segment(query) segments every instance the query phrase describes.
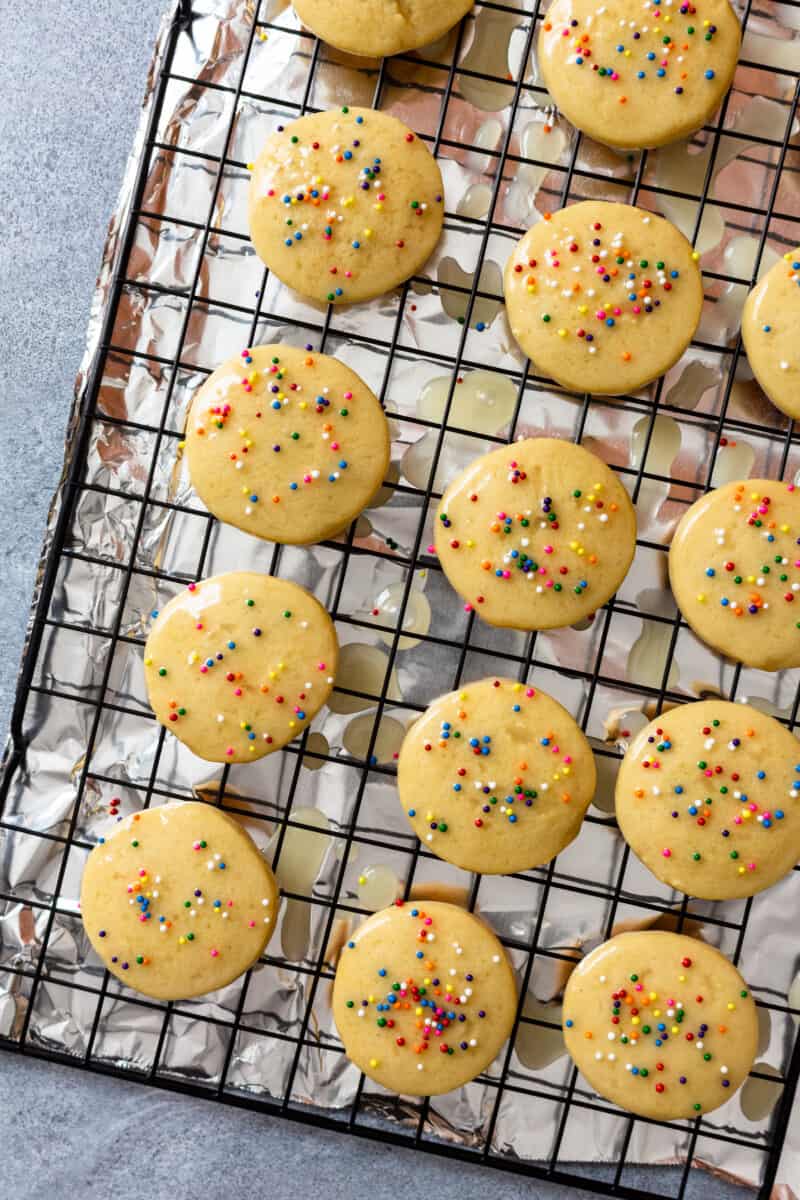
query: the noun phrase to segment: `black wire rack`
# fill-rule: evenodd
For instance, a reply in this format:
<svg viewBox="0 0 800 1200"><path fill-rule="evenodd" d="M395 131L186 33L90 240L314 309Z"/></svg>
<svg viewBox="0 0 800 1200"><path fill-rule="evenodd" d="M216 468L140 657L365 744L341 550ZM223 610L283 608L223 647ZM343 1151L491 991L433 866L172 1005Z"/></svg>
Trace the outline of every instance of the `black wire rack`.
<svg viewBox="0 0 800 1200"><path fill-rule="evenodd" d="M79 1055L35 1036L31 1023L38 995L49 976L47 949L56 932L70 849L88 850L79 816L88 791L120 781L93 763L108 711L142 722L153 718L114 701L110 685L116 645L143 641L123 628L124 600L137 574L179 585L204 574L216 523L208 514L164 498L154 485L161 454L176 454L181 432L172 426L171 405L180 370L195 376L209 371L184 357L196 313L220 308L239 320L243 344L258 344L261 322L285 320L266 308L268 274L264 271L255 306L202 294L199 265L211 239L248 240L220 223L219 191L228 174L247 170L234 154L238 106L251 101L290 116L317 111L318 79L327 61L325 46L292 23L288 13L257 2L243 5L244 44L235 81L196 80L176 68L178 46L192 43L196 23L205 16L181 0L164 39L130 205L123 226L99 342L76 415L58 512L40 579L12 720L2 788L4 804L36 741L37 704L47 698L90 707L90 735L75 775L71 817L55 832L21 825L9 810L0 822L0 844L18 835L53 843L63 850L49 899L26 892L24 902L39 923L36 961L0 963L0 974L24 1000L11 1036L0 1040L10 1050L143 1081L154 1086L614 1196L639 1197L627 1174L641 1129L660 1123L620 1113L587 1091L573 1068L559 1085L512 1070L513 1045L524 1023L558 1030L558 1024L522 1013L535 964L572 962L571 952L544 943L545 912L570 894L591 897L603 905L606 937L624 912L671 920L679 930L697 916L726 936L734 962L741 956L753 903L748 900L731 919L685 898L679 904L631 893L625 883L630 853L624 847L609 883L576 878L551 865L514 877L532 889L530 939L503 938L520 965L520 1009L499 1069L479 1081L486 1092L481 1136L462 1142L442 1136L427 1101L402 1108L402 1120L382 1121L363 1075L346 1111L323 1111L293 1092L306 1048L319 1046L313 1026L314 1001L334 976L326 952L338 918L365 914L342 886L349 855L355 845L382 846L381 833L358 825L369 779L392 780L393 768L373 756L381 716L394 703L389 689L416 570L439 571L426 546L426 517L436 500L435 469L449 433L470 435L448 421L461 372L486 368L473 336L475 305L503 299L482 287L478 268L470 285L442 288L462 297L461 323L453 354L428 347L424 355L451 375L442 423L403 418L436 438L427 489L394 480L391 489L419 511L411 546L363 549L354 530L329 545L340 561L328 606L339 626L377 629L341 602L349 564L365 553L389 559L402 571L403 587L396 624L383 629L389 647L385 682L377 694L350 692L370 705L376 717L363 760L309 749L308 732L283 752L288 786L269 815L277 863L289 829L309 829L296 805L301 768L308 757L347 765L355 795L348 825L334 831L340 861L328 894L283 895L313 907L321 932L316 960L293 968L307 977L303 1011L295 1030L269 1033L287 1058L282 1096L228 1086L236 1039L246 1031L247 974L231 1019L133 995L129 1003L159 1015L160 1031L147 1069L130 1070L96 1053L114 980L98 971L93 981L59 976L60 985L81 993L89 1012L86 1044ZM426 68L426 87L439 115L424 139L440 159L479 154L489 195L486 220L446 211L445 225L471 230L479 268L494 238L516 238L521 230L503 221L500 200L514 173L525 164L547 168L543 190L552 209L590 194L599 177L580 135L573 138L564 162L534 164L522 154L516 115L543 95L527 70L540 13L540 0L512 5L479 0L474 14L462 22L442 63L407 54L392 61ZM752 287L768 240L786 248L800 241L800 153L791 142L800 89L800 54L792 70L747 59L747 40L735 83L716 119L694 140L710 153L699 194L672 192L657 183L647 151L629 157L626 175L602 172L603 196L656 208L666 195L696 202L695 241L707 207L724 207L727 229L757 237L757 249L750 277L704 269L710 301L728 284ZM660 482L685 504L709 489L720 450L733 437L758 439L771 476L782 478L800 468L800 439L793 423L775 415L757 422L732 401L741 342L693 343L719 364L716 402L692 413L663 395L663 379L647 397L624 397L625 410L644 421L638 467L614 462L636 502L644 486ZM700 1119L676 1124L683 1167L672 1176L673 1191L649 1193L657 1200L682 1199L694 1191L692 1165L711 1141L751 1154L762 1200L774 1183L800 1071L799 1013L777 991L750 979L759 1006L785 1023L783 1072L759 1076L780 1087L780 1099L755 1132ZM109 643L99 687L80 697L54 687L38 669L56 637L86 629L52 612L63 562L80 561L115 571L121 600L108 629L92 632ZM140 491L132 543L121 561L109 564L71 542L79 507L88 498L130 500L126 492L87 477L87 461L96 420L126 436L148 438L151 467ZM493 669L525 678L555 666L540 655L536 634L525 637L523 650L481 640L480 625L470 613L456 639L433 632L415 635L432 650L452 651L453 687L458 686L474 651L492 654ZM224 112L217 152L200 151L161 140L162 118L175 84L219 92ZM159 155L182 155L212 179L205 222L148 209L148 176ZM106 367L112 356L164 371L167 381L158 420L147 422L116 416L100 403ZM197 266L180 288L141 278L133 268L137 229L152 218L197 241ZM121 311L132 290L180 300L182 314L176 345L132 350L114 340ZM202 521L193 570L148 569L136 562L149 508ZM214 1084L161 1070L169 1029L183 1018L215 1026L226 1047ZM449 116L465 77L508 90L500 140L494 148L464 144ZM478 72L463 63L472 23L483 9L517 18L516 77ZM252 91L248 64L259 41L274 33L292 34L305 79L296 100ZM642 617L624 591L596 615L589 666L557 666L578 688L584 730L598 689L620 687L607 673L604 652L614 616ZM658 417L667 415L700 431L707 451L693 475L676 478L646 469ZM505 1105L542 1104L556 1130L547 1154L533 1162L494 1140ZM438 287L424 275L401 288L388 337L377 336L368 317L346 335L384 359L381 401L386 404L395 360L415 353L401 341L404 314L418 286ZM724 139L746 140L742 155L763 178L761 204L711 196L715 165ZM773 99L786 113L782 138L739 133L731 116L732 97L755 95L778 75L785 82ZM568 1124L613 1120L617 1161L583 1166L561 1160ZM688 699L670 686L670 667L686 626L676 615L647 614L664 627L667 644L660 684L623 688L657 713L664 704ZM518 391L508 436L483 442L514 440L527 394L552 387L530 365L505 372ZM782 9L792 29L800 13L799 1L744 0L743 27L760 29ZM141 803L187 798L162 784L157 771L167 735L153 724L154 756ZM322 318L285 322L307 334L322 351L337 335L337 311L329 307ZM583 441L602 398L577 398L573 439ZM214 799L225 808L241 812L245 798L222 768ZM393 83L385 60L371 72L373 107L380 108ZM405 888L409 895L419 866L433 857L410 837ZM794 729L800 704L795 674L787 673L790 696L781 717ZM719 668L725 695L736 698L742 667ZM475 909L485 883L470 876L467 903ZM16 906L21 900L5 875L0 903ZM664 554L664 545L642 537L638 552ZM596 753L616 759L617 748L596 738ZM268 569L280 574L283 550L275 547ZM588 825L614 825L610 817L588 815ZM248 817L258 812L259 800L247 797ZM341 1055L341 1046L330 1042L325 1051Z"/></svg>

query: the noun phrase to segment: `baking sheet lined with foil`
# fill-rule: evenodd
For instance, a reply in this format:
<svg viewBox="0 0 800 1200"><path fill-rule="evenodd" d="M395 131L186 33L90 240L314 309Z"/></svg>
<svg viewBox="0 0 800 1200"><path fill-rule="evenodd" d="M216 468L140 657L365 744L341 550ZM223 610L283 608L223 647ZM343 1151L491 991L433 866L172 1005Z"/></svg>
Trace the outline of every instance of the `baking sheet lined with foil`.
<svg viewBox="0 0 800 1200"><path fill-rule="evenodd" d="M476 5L474 17L433 47L381 63L354 59L315 42L283 1L208 0L169 56L170 19L162 27L144 113L105 253L76 400L87 421L86 460L63 545L55 543L56 506L47 533L57 568L25 702L0 830L0 1036L72 1058L327 1115L422 1137L528 1164L592 1163L586 1177L626 1184L625 1164L696 1160L744 1181L760 1183L800 1019L800 964L793 937L800 887L798 871L753 902L683 904L628 854L613 822L613 776L628 739L663 705L713 695L740 698L794 724L800 674L739 670L702 646L679 620L666 578L666 549L679 516L706 487L751 475L800 480L800 447L787 419L766 402L736 347L740 312L752 278L800 241L800 159L795 108L800 67L800 7L768 2L748 6L741 64L717 129L646 155L614 152L579 136L554 110L536 77L533 0ZM384 400L394 448L387 485L345 536L321 546L277 548L213 521L191 490L180 445L188 404L212 368L247 345L273 341L312 346L348 362ZM375 105L402 118L429 142L443 170L447 213L444 236L422 275L377 302L328 311L291 293L265 272L246 236L247 166L279 120L343 104ZM695 344L659 385L626 400L569 396L534 374L509 335L501 294L501 270L519 234L547 212L585 197L634 201L675 221L702 253L707 299ZM275 865L285 898L266 961L220 994L164 1008L106 977L83 932L78 906L80 875L89 848L118 818L141 807L194 795L234 811ZM491 628L465 613L429 551L436 499L457 471L493 445L533 434L577 438L616 469L636 501L640 539L633 567L614 602L583 627L529 635ZM435 695L490 673L530 679L570 708L593 741L599 789L581 835L549 868L511 877L472 877L430 856L412 837L397 799L393 765L407 726ZM697 1124L658 1126L613 1110L576 1078L560 1037L560 994L578 956L621 927L674 927L678 921L737 960L760 1005L761 1037L755 1074L729 1103ZM523 1016L510 1051L480 1081L426 1104L389 1096L347 1063L331 1019L330 986L337 950L354 922L403 894L470 902L506 941L524 992ZM336 691L302 740L256 764L216 770L158 727L146 702L141 649L154 614L191 579L242 567L271 571L308 587L333 614L343 650ZM140 167L145 175L130 254L120 262L121 235ZM91 364L118 270L123 278L93 389ZM800 1126L790 1128L778 1180L800 1177ZM146 138L146 118L158 98L159 68L167 76L154 135Z"/></svg>

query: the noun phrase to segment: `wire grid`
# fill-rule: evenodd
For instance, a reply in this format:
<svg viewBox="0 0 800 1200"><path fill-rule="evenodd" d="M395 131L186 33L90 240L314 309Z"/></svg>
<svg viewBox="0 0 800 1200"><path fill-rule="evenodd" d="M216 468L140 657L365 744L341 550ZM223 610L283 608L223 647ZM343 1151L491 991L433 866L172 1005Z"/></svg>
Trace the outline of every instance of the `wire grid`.
<svg viewBox="0 0 800 1200"><path fill-rule="evenodd" d="M162 1005L136 996L135 1004L164 1013L150 1071L144 1081L157 1086L612 1195L639 1197L623 1180L629 1148L637 1126L662 1123L627 1115L617 1164L611 1173L595 1167L579 1173L559 1164L560 1151L570 1113L611 1113L614 1110L580 1087L576 1069L559 1095L519 1083L509 1075L515 1038L522 1022L557 1029L552 1023L522 1014L522 1008L536 960L573 960L540 942L548 899L562 891L594 896L608 903L605 936L611 935L621 903L630 901L651 914L673 913L681 930L690 911L687 896L677 908L629 895L623 884L630 851L625 845L614 882L609 887L557 873L556 865L514 877L536 886L536 918L530 943L521 944L505 937L506 947L526 955L514 1028L497 1077L481 1080L493 1092L482 1144L474 1149L435 1138L425 1099L416 1107L414 1126L405 1130L375 1123L364 1093L362 1075L350 1111L335 1116L298 1104L291 1093L305 1046L310 1045L309 1024L319 987L334 976L324 960L337 914L366 915L341 890L369 775L394 775L391 767L372 761L381 718L389 699L389 683L402 635L415 569L439 570L438 564L426 553L425 518L431 503L439 498L433 486L446 432L469 433L448 422L459 372L487 366L468 357L469 328L477 300L498 298L480 288L479 275L491 237L498 232L517 236L520 230L492 220L508 171L530 161L512 152L516 116L524 92L541 93L543 89L524 81L524 65L514 82L460 66L459 61L470 18L461 23L450 63L431 63L417 55L397 58L436 69L443 79L438 120L434 135L424 136L435 156L449 149L472 150L492 160L490 218L485 222L458 215L458 222L472 224L480 231L478 264L470 287L447 286L465 297L464 319L454 356L436 353L427 356L452 372L441 425L419 418L403 418L437 434L428 487L421 491L405 483L391 483L395 492L405 493L419 502L420 518L410 554L390 557L406 571L397 625L382 629L391 638L384 684L379 695L349 693L376 706L370 742L363 760L347 759L360 778L348 830L331 834L341 840L340 866L331 896L283 895L327 910L321 948L313 970L298 963L294 969L310 977L306 1005L298 1036L272 1030L270 1036L294 1045L283 1100L232 1091L226 1086L237 1034L248 1029L243 1019L250 973L246 975L232 1024L206 1016L229 1033L220 1080L213 1088L158 1073L170 1023L174 1016L199 1019L176 1003ZM149 572L135 562L148 508L152 505L196 516L198 511L152 495L159 451L163 443L180 436L169 427L168 414L194 309L212 303L199 295L200 271L209 239L245 237L215 225L216 204L226 170L242 170L246 165L230 156L238 105L243 100L267 101L298 115L319 110L310 103L323 49L311 35L293 31L307 60L307 77L300 103L258 94L244 88L247 68L258 35L288 30L278 20L261 20L259 4L252 15L236 86L204 81L203 85L231 94L229 123L218 156L182 148L158 140L158 128L169 83L196 81L172 70L179 39L192 31L191 0L181 0L171 21L141 156L130 213L122 234L121 269L114 282L99 349L89 378L62 502L46 564L12 719L12 738L1 793L4 801L15 771L24 765L28 698L38 693L74 702L74 696L34 680L45 632L83 628L50 616L50 603L62 559L74 558L109 565L67 544L81 495L127 498L127 492L83 479L105 363L110 353L131 356L112 337L121 301L129 285L186 300L177 346L170 356L133 351L133 357L171 371L158 425L101 415L104 423L154 440L128 563L114 565L123 574L120 598L98 699L84 698L95 709L67 835L38 831L35 836L83 850L77 816L87 785L120 782L113 776L92 770L92 757L105 711L125 709L106 700L116 642L141 643L122 632L123 607L135 571L181 584L203 576L215 520L203 513L205 524L195 571L190 575ZM137 222L147 218L174 220L143 206L151 154L162 151L201 159L215 173L212 198L205 223L174 219L175 227L195 230L201 247L189 288L177 289L132 278L129 270ZM648 420L639 467L620 467L635 503L646 480L707 492L725 429L773 441L779 458L778 477L784 477L793 447L800 441L791 420L785 429L767 428L728 413L741 342L723 346L694 342L726 358L726 376L719 413L704 418L713 440L704 482L674 479L645 469L658 415L675 411L685 420L687 413L662 399L663 379L651 399L624 397L626 406ZM770 1194L800 1072L800 1035L795 1036L788 1067L781 1081L784 1088L766 1138L750 1139L726 1129L712 1128L701 1118L685 1123L684 1165L675 1192L653 1193L655 1200L685 1196L699 1137L746 1147L762 1159L760 1197ZM445 136L457 75L507 86L511 98L508 122L499 148L467 147ZM492 1149L495 1130L504 1100L509 1096L535 1096L561 1108L550 1159L540 1164ZM783 170L798 170L789 162L792 121L800 97L800 71L781 71L795 80L792 103L786 104L786 125L782 140L747 134L747 142L762 147L771 158L761 208L725 201L726 211L764 218L751 278L741 278L707 270L705 277L722 282L754 286L771 222L797 219L775 208ZM51 903L31 900L29 906L47 913L41 953L34 969L8 968L27 979L28 1007L15 1039L1 1042L5 1047L77 1065L74 1056L40 1045L28 1036L49 939L53 930L68 854L63 852ZM584 686L582 727L586 729L595 691L602 684L619 684L604 677L600 669L614 611L636 611L629 602L614 598L598 613L599 633L592 671L570 669L564 672ZM292 813L309 731L283 752L296 758L283 811L275 817L279 829L273 862L278 865L288 829L312 829ZM99 989L72 980L69 986L95 998L96 1009L83 1059L77 1062L91 1071L122 1073L122 1070L93 1058L110 978L106 973ZM669 688L671 664L682 627L681 618L647 614L669 627L669 648L660 687L635 687L658 710L666 702L687 699ZM343 542L326 543L343 553L331 611L335 621L374 631L382 627L339 609L349 559L365 551L354 544L355 522ZM729 95L715 123L704 128L711 148L691 240L697 241L722 136L736 138L737 132L725 126ZM403 288L391 338L387 341L359 331L358 340L386 355L380 399L385 402L412 279ZM520 62L527 64L540 17L540 0L531 10L478 0L476 7L520 16L525 39ZM593 177L578 161L582 138L575 137L559 194L553 194L553 208L574 199L581 180ZM646 180L647 152L639 154L632 184L608 179L608 186L621 189L620 198L635 204L643 191L655 196L673 194ZM552 667L537 657L537 634L529 635L522 655L504 651L494 656L524 681L535 667ZM269 273L264 271L255 308L212 302L250 320L247 344L256 344L261 319L282 320L262 308ZM527 362L521 372L510 372L518 389L508 440L513 440L528 385L550 386ZM161 727L144 802L187 798L158 784L158 765L166 737ZM702 916L736 937L734 961L739 961L753 901L746 901L739 922L710 915ZM468 614L465 635L458 646L453 687L458 687L471 648L476 625L474 614ZM333 329L334 308L328 307L321 324L304 324L323 352ZM231 811L241 811L241 793L230 793L228 765L222 770L217 801ZM411 852L404 894L409 897L420 858L434 857L416 841ZM582 441L594 400L582 397L574 440ZM382 60L374 86L373 107L379 108L387 84L387 60ZM484 878L474 875L469 892L469 909L475 910ZM416 635L422 642L453 648L452 642L431 633ZM789 1007L772 999L758 1001L782 1015L795 1015ZM31 831L7 819L0 822L0 830L30 834ZM735 667L728 698L736 698L742 666ZM271 573L279 574L283 548L272 551ZM797 719L800 691L796 694L787 725L794 729ZM744 30L759 0L745 0ZM665 546L639 538L639 546L664 553ZM744 58L739 64L746 69L768 69ZM785 0L785 6L800 10L800 0ZM596 748L596 753L617 757L612 749ZM314 758L342 762L315 750ZM14 902L15 896L0 892L3 901ZM609 823L588 814L587 822ZM371 843L359 832L358 844ZM404 700L403 707L423 709Z"/></svg>

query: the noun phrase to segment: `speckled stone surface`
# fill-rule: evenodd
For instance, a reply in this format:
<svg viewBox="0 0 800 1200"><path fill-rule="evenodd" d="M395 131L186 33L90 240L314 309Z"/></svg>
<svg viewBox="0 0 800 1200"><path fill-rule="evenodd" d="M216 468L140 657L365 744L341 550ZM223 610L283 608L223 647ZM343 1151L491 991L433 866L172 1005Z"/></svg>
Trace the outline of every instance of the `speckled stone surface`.
<svg viewBox="0 0 800 1200"><path fill-rule="evenodd" d="M136 125L150 52L164 0L52 0L45 6L0 0L4 101L0 109L0 309L4 339L0 384L5 418L0 436L0 589L4 651L0 673L0 723L6 727L48 503L59 476L72 385L81 359L90 301L109 214L113 208ZM5 1153L0 1178L2 1200L40 1200L43 1195L96 1200L240 1200L265 1193L286 1200L318 1196L338 1200L368 1194L371 1200L394 1200L400 1194L458 1200L479 1192L483 1200L569 1200L584 1193L344 1137L41 1062L0 1053L0 1126ZM625 1170L628 1187L673 1193L680 1175L673 1170ZM688 1195L711 1200L731 1200L751 1194L695 1172Z"/></svg>

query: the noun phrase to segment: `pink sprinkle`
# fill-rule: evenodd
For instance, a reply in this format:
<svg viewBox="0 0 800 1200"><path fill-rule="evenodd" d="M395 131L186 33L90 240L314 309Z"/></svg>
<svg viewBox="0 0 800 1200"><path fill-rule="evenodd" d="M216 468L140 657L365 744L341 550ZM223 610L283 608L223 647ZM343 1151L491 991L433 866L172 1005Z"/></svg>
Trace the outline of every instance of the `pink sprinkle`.
<svg viewBox="0 0 800 1200"><path fill-rule="evenodd" d="M322 671L326 669L326 665L323 661L318 664L318 670Z"/></svg>
<svg viewBox="0 0 800 1200"><path fill-rule="evenodd" d="M546 581L545 587L551 588L554 586L554 582L551 578Z"/></svg>
<svg viewBox="0 0 800 1200"><path fill-rule="evenodd" d="M215 948L213 948L210 952L211 957L216 957L219 955L219 951Z"/></svg>
<svg viewBox="0 0 800 1200"><path fill-rule="evenodd" d="M641 313L641 306L637 305L633 305L633 312L637 314Z"/></svg>
<svg viewBox="0 0 800 1200"><path fill-rule="evenodd" d="M529 699L535 695L535 692L533 688L530 688L526 689L526 695Z"/></svg>
<svg viewBox="0 0 800 1200"><path fill-rule="evenodd" d="M662 850L662 856L666 858L672 857L671 856L671 850L668 848L666 848Z"/></svg>
<svg viewBox="0 0 800 1200"><path fill-rule="evenodd" d="M757 865L753 862L747 864L747 869L751 871L755 870L756 866Z"/></svg>
<svg viewBox="0 0 800 1200"><path fill-rule="evenodd" d="M741 825L743 820L741 816L737 816L735 817L734 818L734 823L738 825Z"/></svg>
<svg viewBox="0 0 800 1200"><path fill-rule="evenodd" d="M251 920L251 921L248 922L248 926L252 928L253 927L255 926L255 922Z"/></svg>
<svg viewBox="0 0 800 1200"><path fill-rule="evenodd" d="M188 586L188 591L192 592L196 590L196 584L191 582Z"/></svg>
<svg viewBox="0 0 800 1200"><path fill-rule="evenodd" d="M234 752L232 747L228 747L226 751L226 755L228 756L232 756Z"/></svg>
<svg viewBox="0 0 800 1200"><path fill-rule="evenodd" d="M234 694L237 696L241 696L242 694L242 688L238 688L234 690Z"/></svg>
<svg viewBox="0 0 800 1200"><path fill-rule="evenodd" d="M546 545L544 548L544 552L549 555L553 553L553 546L551 545Z"/></svg>
<svg viewBox="0 0 800 1200"><path fill-rule="evenodd" d="M340 444L337 442L332 442L331 445L331 449L334 450L338 450Z"/></svg>
<svg viewBox="0 0 800 1200"><path fill-rule="evenodd" d="M468 613L473 611L473 607L470 603L466 603L464 606L464 611Z"/></svg>
<svg viewBox="0 0 800 1200"><path fill-rule="evenodd" d="M426 918L424 923L428 926L432 924L432 919L428 917L429 918Z"/></svg>
<svg viewBox="0 0 800 1200"><path fill-rule="evenodd" d="M754 812L758 811L757 810L757 806L754 802L750 802L747 807L748 807L749 811Z"/></svg>
<svg viewBox="0 0 800 1200"><path fill-rule="evenodd" d="M196 624L196 629L198 630L202 630L203 628L203 624L199 622L199 623Z"/></svg>
<svg viewBox="0 0 800 1200"><path fill-rule="evenodd" d="M353 393L349 391L344 393L344 398L348 400L352 399Z"/></svg>
<svg viewBox="0 0 800 1200"><path fill-rule="evenodd" d="M204 666L201 666L200 671L202 673L207 673L208 669L206 665L202 665Z"/></svg>
<svg viewBox="0 0 800 1200"><path fill-rule="evenodd" d="M228 907L232 907L234 902L231 900L230 899L227 903L227 905Z"/></svg>

